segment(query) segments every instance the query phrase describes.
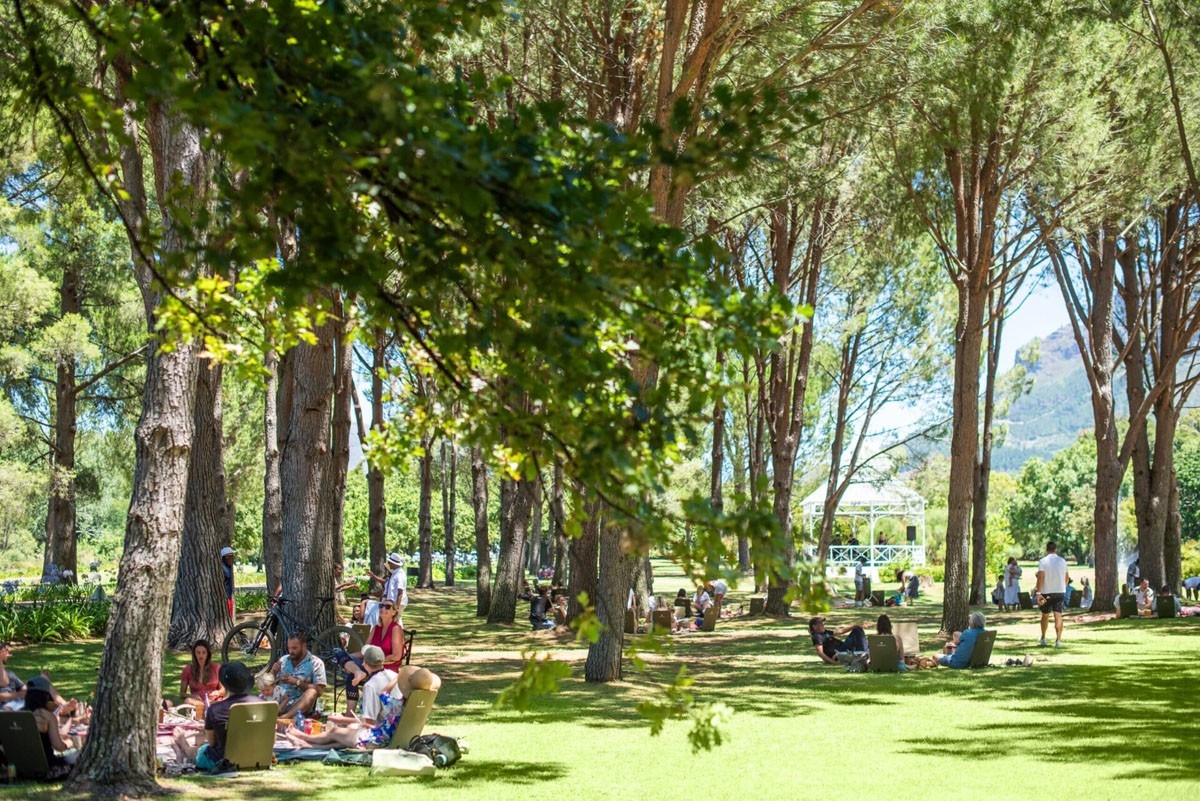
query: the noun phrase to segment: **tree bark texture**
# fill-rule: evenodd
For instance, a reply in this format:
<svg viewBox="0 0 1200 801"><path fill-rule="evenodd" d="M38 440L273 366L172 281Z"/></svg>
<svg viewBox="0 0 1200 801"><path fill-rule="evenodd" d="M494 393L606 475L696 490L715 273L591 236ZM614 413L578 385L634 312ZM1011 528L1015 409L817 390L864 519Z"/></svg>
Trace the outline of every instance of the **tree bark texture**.
<svg viewBox="0 0 1200 801"><path fill-rule="evenodd" d="M583 612L584 608L580 600L581 594L586 594L589 606L596 604L600 529L602 525L602 506L597 499L588 499L584 504L583 513L585 517L582 527L581 536L571 541L569 548L568 620L574 620Z"/></svg>
<svg viewBox="0 0 1200 801"><path fill-rule="evenodd" d="M331 422L337 321L331 318L315 331L316 344L300 343L287 356L291 360L290 393L290 415L285 438L281 447L281 486L284 557L282 565L283 593L294 602L288 610L301 620L314 623L316 631L333 624L333 610L326 606L324 616L317 616L321 598L329 595L333 579L331 528L328 524L328 484L332 467Z"/></svg>
<svg viewBox="0 0 1200 801"><path fill-rule="evenodd" d="M543 557L545 542L543 527L543 504L544 494L540 471L535 483L527 550L528 556L528 562L527 573L537 576L544 564Z"/></svg>
<svg viewBox="0 0 1200 801"><path fill-rule="evenodd" d="M336 337L333 410L331 436L332 440L332 463L329 479L329 519L333 564L344 564L344 510L350 449L349 445L352 421L353 397L357 391L353 375L353 333L348 322L348 310L354 301L352 297L342 300L340 318L336 327Z"/></svg>
<svg viewBox="0 0 1200 801"><path fill-rule="evenodd" d="M554 544L553 581L555 585L562 587L566 585L568 540L565 527L564 476L563 464L557 460L554 467L552 490L550 502L550 512L552 520L552 535Z"/></svg>
<svg viewBox="0 0 1200 801"><path fill-rule="evenodd" d="M457 445L447 439L442 442L442 496L445 564L446 564L445 586L455 586L455 558L456 554L455 539L456 517L457 457Z"/></svg>
<svg viewBox="0 0 1200 801"><path fill-rule="evenodd" d="M793 331L788 344L770 354L768 380L766 388L767 428L769 432L772 467L773 511L779 526L784 546L782 562L783 571L772 571L764 611L772 615L787 615L790 602L788 596L792 583L790 572L795 567L795 544L791 518L791 502L796 458L803 426L803 411L814 339L813 321L809 320L798 331ZM823 198L812 203L807 233L808 244L802 264L795 271L793 266L799 237L804 227L799 206L788 201L776 202L769 210L770 215L772 283L778 292L789 294L793 286L799 286L799 302L815 307L826 234L826 216L830 209Z"/></svg>
<svg viewBox="0 0 1200 801"><path fill-rule="evenodd" d="M195 641L203 639L212 644L220 644L231 625L225 601L225 588L219 554L221 547L231 544L233 532L233 511L228 502L224 462L222 398L222 365L198 362L193 418L193 444L188 477L179 568L175 583L167 645L174 649L189 649Z"/></svg>
<svg viewBox="0 0 1200 801"><path fill-rule="evenodd" d="M430 588L434 586L432 574L432 524L431 517L432 495L432 452L433 440L426 436L422 441L423 455L418 459L419 477L419 499L418 522L419 554L419 571L417 588Z"/></svg>
<svg viewBox="0 0 1200 801"><path fill-rule="evenodd" d="M514 623L516 608L523 572L524 545L528 532L534 497L536 481L502 479L501 490L502 503L500 551L497 564L496 575L488 616L488 623Z"/></svg>
<svg viewBox="0 0 1200 801"><path fill-rule="evenodd" d="M491 603L491 561L488 516L488 474L481 447L475 446L471 448L472 505L474 520L475 548L477 559L476 598L476 617L485 617L489 614Z"/></svg>
<svg viewBox="0 0 1200 801"><path fill-rule="evenodd" d="M375 464L369 462L367 475L369 512L369 557L372 571L377 575L384 575L387 554L385 481L383 473ZM376 328L372 354L371 400L372 415L371 430L381 434L385 423L383 398L384 388L384 376L387 370L386 341L383 331Z"/></svg>
<svg viewBox="0 0 1200 801"><path fill-rule="evenodd" d="M291 357L286 354L282 359L272 350L268 350L264 364L267 373L264 408L264 494L262 516L263 564L268 593L274 593L282 584L283 540L282 495L282 483L280 471L280 428L285 414L290 415L291 371Z"/></svg>
<svg viewBox="0 0 1200 801"><path fill-rule="evenodd" d="M585 681L602 683L620 680L622 675L623 642L625 613L629 591L632 585L634 567L640 564L640 557L623 552L624 528L613 521L601 527L599 539L599 567L597 591L593 601L601 628L598 640L590 645L585 665Z"/></svg>
<svg viewBox="0 0 1200 801"><path fill-rule="evenodd" d="M76 363L72 355L59 361L56 371L52 445L49 454L50 479L45 527L46 539L42 577L44 581L50 579L53 565L58 569L60 580L63 571L71 571L70 584L78 580L76 499L75 490L75 444L77 425ZM59 291L60 317L80 312L80 278L78 270L72 265L65 265Z"/></svg>
<svg viewBox="0 0 1200 801"><path fill-rule="evenodd" d="M990 586L986 556L987 532L987 514L992 454L994 442L994 422L996 406L996 388L1005 312L1004 304L1005 286L1003 282L989 292L989 306L986 322L986 360L984 394L984 406L979 455L976 468L971 529L971 582L969 605L985 605L990 601L989 592Z"/></svg>
<svg viewBox="0 0 1200 801"><path fill-rule="evenodd" d="M197 352L192 342L179 342L170 353L148 348L141 416L135 434L135 467L123 549L97 681L94 712L89 737L66 788L73 792L138 796L159 791L155 779L155 737L162 683L162 656L170 611L166 600L174 584L179 557L192 438ZM184 233L178 229L170 204L161 203L181 186L193 211L206 204L212 175L199 131L178 119L164 105L152 104L147 109L146 131L162 215L159 254L184 253ZM136 110L124 100L124 89L133 67L120 60L113 65L117 78L117 104L124 107L127 138L119 153L125 194L119 203L129 231L141 231L146 218L147 202ZM135 273L142 297L149 336L154 338L162 290L152 277L151 258L140 241L131 240Z"/></svg>

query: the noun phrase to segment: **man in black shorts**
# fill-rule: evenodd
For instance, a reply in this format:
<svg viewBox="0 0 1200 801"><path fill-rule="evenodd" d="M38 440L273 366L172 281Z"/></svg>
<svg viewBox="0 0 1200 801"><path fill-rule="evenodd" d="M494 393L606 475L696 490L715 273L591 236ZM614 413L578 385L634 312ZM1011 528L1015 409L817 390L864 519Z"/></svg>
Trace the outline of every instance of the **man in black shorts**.
<svg viewBox="0 0 1200 801"><path fill-rule="evenodd" d="M809 622L809 631L816 652L823 662L830 664L838 664L837 654L847 652L867 652L867 644L866 635L861 624L850 624L842 627L831 633L825 630L825 617L812 617ZM837 637L848 634L845 641Z"/></svg>
<svg viewBox="0 0 1200 801"><path fill-rule="evenodd" d="M1061 647L1065 593L1069 578L1066 560L1058 555L1056 542L1050 540L1046 546L1046 555L1039 561L1034 593L1041 615L1041 637L1038 644L1042 647L1046 646L1046 636L1049 614L1054 613L1056 638L1054 647Z"/></svg>

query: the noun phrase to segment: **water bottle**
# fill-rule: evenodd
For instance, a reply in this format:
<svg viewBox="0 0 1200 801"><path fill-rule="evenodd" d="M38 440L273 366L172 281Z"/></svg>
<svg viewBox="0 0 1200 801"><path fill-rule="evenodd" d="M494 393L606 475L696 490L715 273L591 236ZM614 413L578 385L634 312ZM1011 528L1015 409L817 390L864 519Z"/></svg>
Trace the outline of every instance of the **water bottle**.
<svg viewBox="0 0 1200 801"><path fill-rule="evenodd" d="M295 717L295 727L298 732L305 732L305 719L302 711L297 710Z"/></svg>

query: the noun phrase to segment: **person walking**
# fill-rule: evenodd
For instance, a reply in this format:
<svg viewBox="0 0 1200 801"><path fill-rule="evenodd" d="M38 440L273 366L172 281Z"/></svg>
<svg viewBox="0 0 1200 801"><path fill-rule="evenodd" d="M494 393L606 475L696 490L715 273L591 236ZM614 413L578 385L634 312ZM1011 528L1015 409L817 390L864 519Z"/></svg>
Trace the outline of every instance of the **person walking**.
<svg viewBox="0 0 1200 801"><path fill-rule="evenodd" d="M1046 555L1039 561L1035 587L1035 594L1041 615L1040 627L1041 637L1038 644L1042 647L1046 646L1046 633L1050 614L1054 615L1056 637L1054 647L1061 647L1063 627L1063 612L1066 588L1069 577L1067 563L1057 552L1057 545L1055 541L1048 541L1046 547Z"/></svg>
<svg viewBox="0 0 1200 801"><path fill-rule="evenodd" d="M228 613L232 622L234 616L234 582L233 567L235 559L236 550L229 546L225 546L220 551L221 565L224 579Z"/></svg>

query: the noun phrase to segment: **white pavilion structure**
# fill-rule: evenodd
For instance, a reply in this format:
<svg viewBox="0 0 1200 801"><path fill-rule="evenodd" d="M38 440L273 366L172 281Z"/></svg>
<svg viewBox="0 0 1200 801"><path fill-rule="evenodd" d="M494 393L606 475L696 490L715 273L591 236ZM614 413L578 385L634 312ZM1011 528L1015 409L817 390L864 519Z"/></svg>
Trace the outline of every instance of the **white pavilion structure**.
<svg viewBox="0 0 1200 801"><path fill-rule="evenodd" d="M850 518L866 522L867 539L856 545L830 545L827 561L829 565L851 565L864 557L867 567L880 567L906 557L913 566L924 565L926 544L925 499L897 479L871 480L850 483L835 509L835 518ZM806 531L814 542L819 535L819 529L827 487L823 484L801 502ZM879 544L876 531L877 521L885 518L896 518L901 520L906 529L905 542Z"/></svg>

